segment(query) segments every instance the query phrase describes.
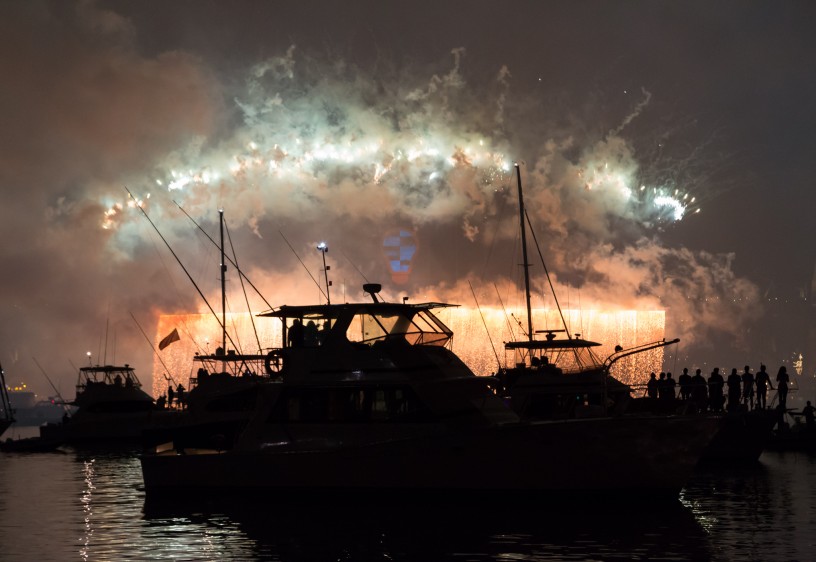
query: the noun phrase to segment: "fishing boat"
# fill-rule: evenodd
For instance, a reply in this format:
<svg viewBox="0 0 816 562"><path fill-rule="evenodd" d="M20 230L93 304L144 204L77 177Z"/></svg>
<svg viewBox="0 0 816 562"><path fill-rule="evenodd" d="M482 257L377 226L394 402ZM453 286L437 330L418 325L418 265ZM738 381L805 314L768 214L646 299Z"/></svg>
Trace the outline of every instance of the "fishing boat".
<svg viewBox="0 0 816 562"><path fill-rule="evenodd" d="M495 494L526 498L537 494L615 493L677 497L716 427L716 420L660 417L647 424L630 417L524 421L492 390L490 377L477 377L451 349L453 334L434 312L451 305L433 302L420 304L383 302L378 296L380 285L369 284L364 287L372 302L279 307L261 315L282 321L283 342L267 354L266 365L276 376L257 388L252 414L230 450L185 448L169 442L140 457L147 499L202 494L249 498L265 493L295 497L369 494L386 500L400 494Z"/></svg>
<svg viewBox="0 0 816 562"><path fill-rule="evenodd" d="M102 443L141 444L142 431L169 423L175 413L158 407L153 398L144 391L133 367L128 364L120 365L91 365L79 368L75 398L68 404L76 409L72 414L66 413L61 422L47 424L40 427L40 438L46 442L78 445Z"/></svg>
<svg viewBox="0 0 816 562"><path fill-rule="evenodd" d="M516 413L524 419L561 419L612 416L640 417L646 423L652 423L656 416L713 417L720 419L718 429L701 456L701 461L756 462L771 438L771 430L777 419L771 411L739 411L724 413L706 413L690 407L691 403L674 398L655 400L644 397L635 397L631 386L623 383L612 375L611 367L625 357L678 343L679 339L661 340L627 348L616 346L612 354L602 360L594 351L602 344L571 335L566 329L566 321L561 313L564 330L534 330L531 315L529 265L526 246L526 220L520 170L516 164L527 315L527 338L505 343L506 360L496 373L498 391L507 399ZM549 282L549 274L542 258L543 268ZM557 297L553 289L553 297L560 313Z"/></svg>
<svg viewBox="0 0 816 562"><path fill-rule="evenodd" d="M6 384L4 371L1 364L0 367L0 436L15 422L14 415L9 398L7 385Z"/></svg>
<svg viewBox="0 0 816 562"><path fill-rule="evenodd" d="M243 280L249 282L234 262L224 252L224 211L219 209L220 244L209 238L220 250L221 314L219 318L205 297L205 302L217 321L221 331L221 343L213 353L196 353L192 359L192 367L183 398L179 397L174 410L177 414L169 424L156 427L143 433L143 443L149 447L172 440L178 448L212 448L224 450L232 447L239 432L245 427L254 408L259 386L278 376L256 334L257 352L244 352L235 348L239 347L227 331L226 310L226 283L227 261L231 262ZM203 298L204 295L190 276L190 280Z"/></svg>
<svg viewBox="0 0 816 562"><path fill-rule="evenodd" d="M657 341L626 348L616 345L614 353L601 360L594 350L602 345L570 333L553 288L554 300L563 324L563 329L534 330L532 318L529 264L527 248L527 220L522 187L520 167L516 164L519 210L519 225L521 238L527 323L526 338L505 342L505 360L496 373L498 391L507 399L516 413L524 419L554 419L600 417L623 414L629 408L633 389L611 375L611 367L622 358L678 343L678 339ZM546 265L542 259L543 269L552 289L552 284Z"/></svg>

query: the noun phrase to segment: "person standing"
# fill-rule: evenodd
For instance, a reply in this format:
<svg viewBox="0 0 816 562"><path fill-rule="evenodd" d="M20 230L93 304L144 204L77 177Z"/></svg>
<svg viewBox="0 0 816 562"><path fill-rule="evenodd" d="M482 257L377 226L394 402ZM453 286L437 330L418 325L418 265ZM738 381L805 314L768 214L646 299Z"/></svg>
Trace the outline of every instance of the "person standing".
<svg viewBox="0 0 816 562"><path fill-rule="evenodd" d="M671 372L667 372L666 379L666 383L667 401L673 403L676 397L676 382L673 378Z"/></svg>
<svg viewBox="0 0 816 562"><path fill-rule="evenodd" d="M722 411L724 404L724 397L723 390L725 382L723 377L720 373L719 368L714 368L710 375L708 380L710 408L712 412L718 412ZM696 372L700 373L699 368Z"/></svg>
<svg viewBox="0 0 816 562"><path fill-rule="evenodd" d="M658 381L654 372L651 372L649 381L647 382L646 389L647 394L648 398L653 399L657 399L658 395Z"/></svg>
<svg viewBox="0 0 816 562"><path fill-rule="evenodd" d="M738 411L741 397L741 378L738 373L736 368L733 368L731 373L728 377L726 382L728 387L728 412L734 412Z"/></svg>
<svg viewBox="0 0 816 562"><path fill-rule="evenodd" d="M708 404L708 391L706 379L702 375L700 369L697 369L696 373L691 379L691 399L697 411L702 412L706 411Z"/></svg>
<svg viewBox="0 0 816 562"><path fill-rule="evenodd" d="M770 377L767 372L765 364L761 364L761 366L755 377L756 395L758 409L766 409L767 405L767 393L768 387L773 388L770 382Z"/></svg>
<svg viewBox="0 0 816 562"><path fill-rule="evenodd" d="M806 405L803 409L802 414L804 415L806 422L806 428L808 432L813 432L816 419L816 409L812 406L810 401L806 401Z"/></svg>
<svg viewBox="0 0 816 562"><path fill-rule="evenodd" d="M783 364L779 369L776 379L779 399L779 407L781 410L785 410L788 391L789 376L786 368Z"/></svg>
<svg viewBox="0 0 816 562"><path fill-rule="evenodd" d="M754 376L750 371L750 367L746 365L743 372L742 377L743 402L747 406L749 410L752 410L754 406Z"/></svg>
<svg viewBox="0 0 816 562"><path fill-rule="evenodd" d="M691 385L692 377L688 372L688 368L684 368L682 374L678 377L678 381L680 394L681 399L685 401L689 400L692 395Z"/></svg>

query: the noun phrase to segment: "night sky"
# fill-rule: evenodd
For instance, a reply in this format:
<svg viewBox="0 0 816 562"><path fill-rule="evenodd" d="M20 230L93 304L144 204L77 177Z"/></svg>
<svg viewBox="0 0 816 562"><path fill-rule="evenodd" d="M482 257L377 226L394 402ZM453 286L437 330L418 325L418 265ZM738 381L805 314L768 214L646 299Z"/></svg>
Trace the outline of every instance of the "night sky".
<svg viewBox="0 0 816 562"><path fill-rule="evenodd" d="M681 366L728 369L765 362L772 371L804 354L805 375L816 370L810 291L816 256L812 218L816 117L816 6L812 2L696 1L333 2L207 1L3 2L0 6L0 168L3 277L0 301L0 358L10 383L23 380L43 394L52 394L33 357L67 396L88 350L100 361L130 362L148 380L152 353L141 331L154 338L158 314L204 311L200 298L148 221L128 200L127 186L215 305L219 307L218 254L175 203L215 237L222 207L239 263L272 305L311 303L321 296L297 258L317 277L321 266L315 243L327 240L335 293L361 299L362 278L383 283L387 297L438 298L473 306L468 280L487 305L499 286L509 306L520 304L514 161L520 162L530 218L561 298L603 309L667 309L667 337L681 337ZM412 232L418 244L407 284L393 283L381 242L397 228ZM230 285L230 309L247 310L235 280ZM552 306L552 298L540 290L533 306ZM256 313L266 306L250 295Z"/></svg>

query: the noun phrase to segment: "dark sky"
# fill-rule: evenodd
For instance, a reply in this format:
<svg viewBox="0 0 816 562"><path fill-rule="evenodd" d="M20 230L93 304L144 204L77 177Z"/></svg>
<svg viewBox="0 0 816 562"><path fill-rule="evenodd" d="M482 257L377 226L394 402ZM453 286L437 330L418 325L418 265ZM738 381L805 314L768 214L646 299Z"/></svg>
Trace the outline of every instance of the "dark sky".
<svg viewBox="0 0 816 562"><path fill-rule="evenodd" d="M153 338L158 314L199 310L203 306L160 239L127 199L129 187L210 295L217 290L216 254L173 203L177 202L213 234L221 205L245 267L273 304L313 300L317 293L279 234L284 233L298 253L314 262L314 241L329 239L337 279L388 278L380 241L397 226L413 230L420 244L410 283L387 291L436 295L469 304L466 280L514 285L514 162L521 161L529 208L557 287L581 291L584 300L607 308L667 308L667 335L684 338L689 362L698 365L777 364L816 353L807 301L814 266L812 161L816 150L816 74L814 70L816 6L811 2L528 1L384 2L162 1L136 2L4 2L0 12L0 170L3 280L0 304L0 358L11 380L26 379L49 394L31 358L35 356L66 393L87 350L115 349L146 373L151 354L131 314ZM686 205L681 221L655 202L661 192Z"/></svg>

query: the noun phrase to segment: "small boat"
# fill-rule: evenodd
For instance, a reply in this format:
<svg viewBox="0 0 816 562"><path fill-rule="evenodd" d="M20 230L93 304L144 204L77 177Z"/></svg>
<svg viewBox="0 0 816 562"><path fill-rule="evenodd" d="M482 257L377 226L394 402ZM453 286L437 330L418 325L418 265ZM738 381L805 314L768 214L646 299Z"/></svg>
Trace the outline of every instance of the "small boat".
<svg viewBox="0 0 816 562"><path fill-rule="evenodd" d="M219 218L221 237L218 246L220 252L221 290L221 318L216 317L221 328L221 345L211 354L195 354L185 396L177 402L176 415L169 424L155 427L145 432L143 442L145 446L152 447L167 441L173 441L177 448L206 448L224 450L232 447L238 434L246 425L253 411L259 386L278 376L276 364L280 361L261 351L257 353L246 353L227 348L229 344L235 345L235 340L227 333L225 287L226 283L227 259L224 250L224 212L220 209Z"/></svg>
<svg viewBox="0 0 816 562"><path fill-rule="evenodd" d="M7 385L6 384L4 371L1 364L0 367L0 435L2 435L15 421L14 415L9 398Z"/></svg>
<svg viewBox="0 0 816 562"><path fill-rule="evenodd" d="M253 411L231 450L185 448L169 442L140 457L147 498L172 498L194 494L254 496L267 493L304 497L371 494L384 499L401 494L493 494L526 498L536 495L613 494L677 497L719 422L715 419L656 417L645 422L636 417L603 417L525 422L493 391L491 377L477 377L450 348L453 333L433 312L450 305L434 302L418 304L384 302L377 296L381 286L369 283L365 288L373 302L280 307L260 315L280 319L284 336L282 345L267 353L267 363L279 376L256 388Z"/></svg>
<svg viewBox="0 0 816 562"><path fill-rule="evenodd" d="M779 417L775 410L769 409L749 410L741 411L727 412L722 414L723 422L718 432L706 448L702 457L703 461L751 463L758 461L763 451L771 446L774 435L773 429Z"/></svg>
<svg viewBox="0 0 816 562"><path fill-rule="evenodd" d="M166 424L154 426L143 433L143 445L153 447L167 441L173 441L178 448L206 448L224 450L232 447L239 433L246 425L254 409L259 386L269 382L276 374L268 365L269 359L266 354L242 354L229 349L226 353L220 346L212 355L195 354L194 359L193 375L188 379L188 391L183 399L183 403L172 410L176 415Z"/></svg>
<svg viewBox="0 0 816 562"><path fill-rule="evenodd" d="M40 436L45 442L75 445L102 443L139 444L145 430L168 424L175 413L157 407L153 398L142 390L142 386L133 369L128 363L122 366L108 365L85 366L79 369L75 399L69 404L77 409L72 415L65 414L62 422L40 426Z"/></svg>
<svg viewBox="0 0 816 562"><path fill-rule="evenodd" d="M766 447L770 450L777 451L816 452L816 425L802 420L807 418L804 413L790 409L780 410L778 407L768 411L774 414L776 425Z"/></svg>

